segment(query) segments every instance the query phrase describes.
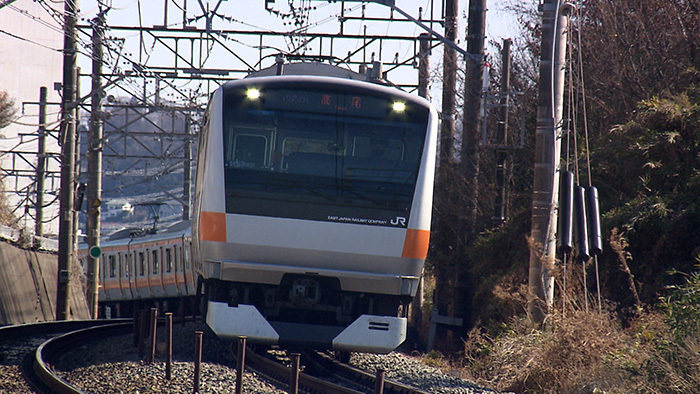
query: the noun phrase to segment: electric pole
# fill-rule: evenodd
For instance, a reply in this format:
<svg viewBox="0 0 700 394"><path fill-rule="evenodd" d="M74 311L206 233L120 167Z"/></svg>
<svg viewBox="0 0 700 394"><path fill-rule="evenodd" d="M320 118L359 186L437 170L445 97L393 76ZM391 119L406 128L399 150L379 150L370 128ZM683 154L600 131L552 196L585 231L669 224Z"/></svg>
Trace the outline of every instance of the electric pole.
<svg viewBox="0 0 700 394"><path fill-rule="evenodd" d="M75 150L77 115L77 79L76 16L79 9L79 0L64 0L64 38L63 63L62 111L61 134L60 138L61 148L60 214L59 229L58 274L57 296L56 303L56 320L67 320L70 316L70 273L71 263L74 256L74 214L73 216L75 189Z"/></svg>
<svg viewBox="0 0 700 394"><path fill-rule="evenodd" d="M440 171L444 174L447 167L454 159L454 141L455 119L456 97L456 83L457 53L453 47L446 45L444 47L443 62L442 113L440 135L440 152L439 156L440 164ZM456 44L458 21L457 16L458 12L458 0L445 0L445 39ZM437 182L441 182L440 177Z"/></svg>
<svg viewBox="0 0 700 394"><path fill-rule="evenodd" d="M418 95L429 100L430 98L430 60L431 42L430 44L431 36L427 33L421 33L419 36L419 61L418 65L419 69L418 78Z"/></svg>
<svg viewBox="0 0 700 394"><path fill-rule="evenodd" d="M493 224L497 226L505 222L506 188L506 171L508 155L508 116L510 108L510 78L511 56L511 46L512 42L509 38L503 41L502 56L502 66L500 90L499 115L496 136L496 147L495 151L496 161L496 197L494 208Z"/></svg>
<svg viewBox="0 0 700 394"><path fill-rule="evenodd" d="M102 102L104 95L102 81L102 67L105 13L107 12L99 3L100 10L97 17L93 20L92 49L91 110L87 157L88 161L88 176L87 195L88 199L87 212L87 234L88 256L87 272L88 288L87 300L90 314L93 319L98 319L99 271L99 263L101 254L100 245L101 228L100 223L100 215L102 184L103 119Z"/></svg>
<svg viewBox="0 0 700 394"><path fill-rule="evenodd" d="M430 96L429 86L430 84L430 60L431 36L427 33L423 33L419 35L419 60L418 65L419 69L418 78L418 95L429 100ZM411 304L411 320L416 327L420 327L423 319L422 311L424 292L424 282L421 276L416 294Z"/></svg>
<svg viewBox="0 0 700 394"><path fill-rule="evenodd" d="M46 117L48 91L47 87L40 87L39 112L38 148L37 162L36 181L36 194L37 192L35 207L35 233L36 237L43 237L43 215L44 195L46 172Z"/></svg>
<svg viewBox="0 0 700 394"><path fill-rule="evenodd" d="M185 118L185 130L184 153L184 158L183 195L183 213L182 220L190 220L191 193L192 181L191 177L192 155L191 126L192 119L188 113Z"/></svg>
<svg viewBox="0 0 700 394"><path fill-rule="evenodd" d="M478 209L479 152L478 145L482 127L482 93L484 82L484 61L478 62L465 59L466 66L465 71L463 124L461 166L465 177L469 185L467 200L468 204L468 230L469 236L476 231L475 227ZM467 36L467 52L483 59L485 40L485 24L486 0L470 0L469 5Z"/></svg>
<svg viewBox="0 0 700 394"><path fill-rule="evenodd" d="M530 321L537 326L541 325L553 302L554 279L553 275L556 246L556 231L561 137L557 132L557 117L561 118L561 110L557 108L562 102L561 97L553 97L563 93L563 87L554 89L563 82L563 67L554 67L561 53L566 50L565 41L556 35L564 35L561 23L565 22L560 9L561 0L544 0L542 7L542 35L537 117L533 188L532 217L530 240L528 310Z"/></svg>

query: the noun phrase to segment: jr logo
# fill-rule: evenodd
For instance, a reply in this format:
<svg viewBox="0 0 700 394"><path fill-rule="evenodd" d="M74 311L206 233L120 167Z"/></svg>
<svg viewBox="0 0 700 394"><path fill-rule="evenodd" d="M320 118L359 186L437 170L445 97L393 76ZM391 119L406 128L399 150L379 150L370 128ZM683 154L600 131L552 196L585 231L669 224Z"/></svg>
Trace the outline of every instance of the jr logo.
<svg viewBox="0 0 700 394"><path fill-rule="evenodd" d="M405 227L406 225L406 218L397 216L397 217L391 220L391 224L395 226L399 226L398 225Z"/></svg>

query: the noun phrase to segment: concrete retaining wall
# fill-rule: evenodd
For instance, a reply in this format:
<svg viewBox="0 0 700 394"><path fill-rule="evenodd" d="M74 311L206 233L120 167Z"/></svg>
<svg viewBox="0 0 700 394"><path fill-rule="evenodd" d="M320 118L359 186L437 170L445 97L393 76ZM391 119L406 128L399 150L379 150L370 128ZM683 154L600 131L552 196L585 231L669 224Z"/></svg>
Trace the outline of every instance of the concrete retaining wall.
<svg viewBox="0 0 700 394"><path fill-rule="evenodd" d="M46 239L23 240L21 232L0 225L0 325L26 323L55 320L58 263L55 241ZM71 270L71 314L73 319L85 319L89 318L88 308L82 283L82 270L76 261ZM39 250L29 250L18 245L31 244L37 245Z"/></svg>

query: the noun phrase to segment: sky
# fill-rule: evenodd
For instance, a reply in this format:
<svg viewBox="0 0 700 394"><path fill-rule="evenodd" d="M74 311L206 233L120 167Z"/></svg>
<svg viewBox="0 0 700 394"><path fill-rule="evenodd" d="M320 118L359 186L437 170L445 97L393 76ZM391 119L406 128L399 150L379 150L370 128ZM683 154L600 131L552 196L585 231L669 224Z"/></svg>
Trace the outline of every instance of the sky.
<svg viewBox="0 0 700 394"><path fill-rule="evenodd" d="M0 10L1 52L10 51L13 55L0 58L0 66L6 79L0 78L0 84L13 91L19 102L36 101L38 86L49 86L50 102L59 102L52 83L61 81L61 8L63 0L16 0ZM308 6L313 7L303 20L312 32L340 35L338 19L342 3L319 0L277 0L272 6L272 12L265 10L265 0L224 0L216 11L219 16L212 19L212 30L287 31L296 27L288 23L291 18L284 19L279 15L290 12L289 2L298 7ZM172 66L173 54L146 35L141 50L138 32L109 30L107 34L114 39L111 46L124 45L121 50L108 53L109 63L104 71L124 72L134 69L134 63ZM204 47L205 67L226 69L236 66L233 53L251 62L259 58L261 52L266 56L263 67L274 63L274 54L290 50L292 43L284 38L264 43L265 48L261 50L258 42L242 37L218 37L228 50L213 47L210 55ZM110 26L147 26L164 25L164 0L103 0L111 8L106 17ZM346 21L344 33L359 35L365 31L370 35L395 35L415 37L424 31L412 22L386 22ZM503 4L514 0L487 0L487 42L513 36L517 30L514 17L503 11ZM153 81L128 78L118 84L119 88L107 90L107 94L122 97L147 93L151 102L156 91L164 92L168 89L158 88ZM79 62L83 75L89 75L81 78L81 96L86 96L90 90L90 30L83 30L79 35L81 44ZM174 102L187 102L172 91L187 95L199 94L201 105L208 93L198 81L182 79L174 82L170 93L161 93ZM373 50L380 53L382 62L390 63L398 51L401 58L410 58L414 50L414 43L403 41L379 49L376 43L361 55L368 58ZM414 17L419 18L419 6L424 8L424 19L429 18L432 3L437 20L442 12L442 0L396 0L399 7ZM218 0L187 0L187 18L195 18L216 7ZM182 27L182 10L185 0L168 0L168 25L174 28ZM98 0L80 0L80 24L87 25L99 13ZM20 121L27 126L16 125L16 132L34 132L36 122L36 105L23 108ZM389 76L394 83L417 83L417 71L410 66L392 71ZM466 48L464 41L468 0L460 0L459 45ZM367 3L365 11L367 17L390 17L390 10L385 6ZM359 42L337 39L333 53L341 56L357 48ZM345 0L346 16L358 17L362 15L362 4ZM432 52L431 63L434 70L439 67L442 48ZM18 139L0 137L0 146L3 142L11 144L2 149L14 149ZM433 88L433 103L439 106L440 95L437 86ZM57 122L58 112L54 107L51 111L50 122ZM189 24L202 28L206 25L203 18ZM47 217L55 217L57 212L46 212ZM22 44L22 50L15 49L14 44ZM442 33L441 26L434 25L437 31ZM2 133L10 135L11 131L7 128ZM320 49L311 47L310 54ZM33 69L27 66L31 64L38 63ZM182 45L179 51L188 52Z"/></svg>
<svg viewBox="0 0 700 394"><path fill-rule="evenodd" d="M211 19L212 30L287 31L300 28L293 21L300 21L311 32L340 35L338 19L341 13L341 2L331 2L318 0L276 0L266 11L263 0L254 1L244 0L203 0L199 1L187 0L187 18L196 18L205 14L204 10L216 10L217 15ZM299 43L280 38L266 40L261 51L257 37L218 37L229 49L224 51L212 45L211 52L204 55L206 68L237 69L243 67L235 56L239 56L254 66L262 56L262 67L273 65L275 53L291 51ZM108 24L112 26L155 26L165 24L164 0L102 0L112 8L107 14ZM139 52L139 36L137 32L111 31L108 34L125 39L120 68L128 70L131 66L125 59L156 65L170 65L174 62L173 53L149 37L145 37ZM384 22L360 20L350 20L344 24L344 34L393 35L416 37L425 30L411 22ZM516 31L515 18L503 10L504 4L511 0L489 0L487 4L487 41L492 40L499 42L504 38L511 38ZM374 44L358 55L363 61L371 59L371 51L376 53L375 59L387 64L392 62L398 52L400 60L411 58L416 49L412 42L388 42L384 45ZM417 19L420 13L419 8L423 7L423 19L429 19L432 10L437 20L441 14L442 0L397 0L397 6ZM346 1L344 15L358 18L363 14L368 17L390 18L391 14L390 8L377 4ZM184 0L168 0L167 23L174 28L182 27ZM389 78L396 84L415 84L417 80L417 70L406 67L391 72ZM87 23L95 17L99 10L97 0L81 0L82 23ZM356 49L359 43L355 41L336 39L333 44L333 54L340 57ZM466 48L465 35L468 0L460 0L459 46ZM329 50L329 40L319 46L317 42L308 46L308 53L315 53ZM442 50L432 52L431 62L433 66L439 64ZM191 83L180 83L182 91L201 89L200 85L195 86ZM292 13L289 3L293 4L301 17L282 17ZM205 18L189 23L203 29L206 25ZM83 57L81 67L86 70L90 69L89 58ZM434 23L435 30L442 34L442 27ZM305 6L312 8L304 13ZM404 19L397 14L396 19ZM90 38L83 36L84 42ZM133 87L131 93L138 89Z"/></svg>

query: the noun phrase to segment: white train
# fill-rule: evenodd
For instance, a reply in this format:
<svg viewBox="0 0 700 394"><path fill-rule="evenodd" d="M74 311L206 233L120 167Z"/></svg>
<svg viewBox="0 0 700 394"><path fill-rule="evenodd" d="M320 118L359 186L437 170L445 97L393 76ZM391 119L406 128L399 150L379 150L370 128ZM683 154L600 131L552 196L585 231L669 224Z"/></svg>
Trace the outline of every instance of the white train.
<svg viewBox="0 0 700 394"><path fill-rule="evenodd" d="M196 285L191 256L191 227L189 221L183 221L161 232L153 232L140 229L125 229L109 236L101 241L101 254L99 262L99 302L103 316L108 309L113 316L131 316L134 311L134 302L143 302L149 305L160 303L165 310L174 310L181 307L191 310L191 303L186 300L194 300ZM87 245L81 244L79 251L82 266L87 267Z"/></svg>
<svg viewBox="0 0 700 394"><path fill-rule="evenodd" d="M293 75L254 76L226 83L212 94L200 136L195 193L192 241L199 293L208 324L219 337L247 336L251 341L273 344L292 344L347 351L389 352L406 339L405 309L417 290L429 242L435 162L437 113L426 100L387 86L351 79L362 75L345 72L345 78L322 76L330 66L317 65Z"/></svg>
<svg viewBox="0 0 700 394"><path fill-rule="evenodd" d="M436 149L437 111L425 100L392 87L360 80L365 77L329 65L287 65L285 71L303 75L255 76L226 83L212 94L200 134L191 236L187 223L153 234L129 234L128 230L102 242L100 304L120 308L129 307L125 301L190 299L194 296L211 329L222 338L245 336L252 342L354 351L385 353L394 349L406 339L406 307L416 293L429 243Z"/></svg>

